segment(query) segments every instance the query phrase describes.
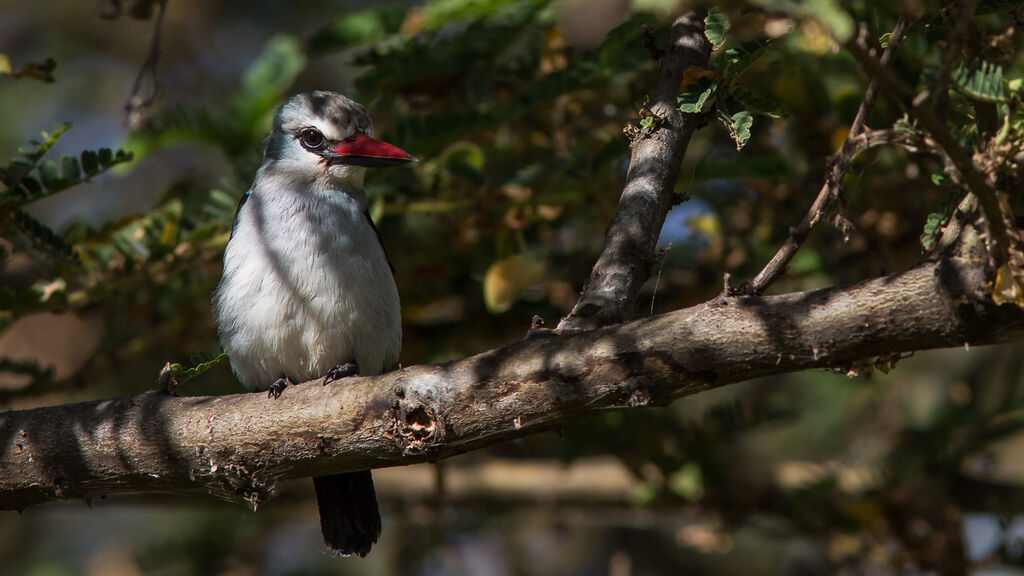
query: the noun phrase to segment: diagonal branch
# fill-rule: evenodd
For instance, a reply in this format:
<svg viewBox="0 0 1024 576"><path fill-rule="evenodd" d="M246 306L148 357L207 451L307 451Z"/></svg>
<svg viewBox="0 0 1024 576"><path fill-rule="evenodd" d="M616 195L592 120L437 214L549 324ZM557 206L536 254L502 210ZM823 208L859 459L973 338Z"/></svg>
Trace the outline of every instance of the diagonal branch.
<svg viewBox="0 0 1024 576"><path fill-rule="evenodd" d="M668 48L662 56L657 84L653 93L651 111L666 121L661 128L641 135L632 142L632 155L626 182L617 210L606 231L604 249L585 284L582 296L569 315L560 322L558 329L564 331L586 330L623 321L630 316L642 285L648 278L655 259L656 242L667 212L679 199L674 189L680 165L691 135L701 122L699 117L685 115L678 110L677 97L684 70L691 66L707 67L711 47L704 33L705 9L684 14L673 24Z"/></svg>
<svg viewBox="0 0 1024 576"><path fill-rule="evenodd" d="M868 117L876 100L878 89L878 80L873 78L869 84L846 139L840 149L832 158L827 169L826 179L808 212L797 226L790 229L788 238L783 245L753 280L740 287L736 292L749 295L759 295L785 272L790 262L809 235L811 231L842 194L842 181L849 170L856 155L863 149L861 137ZM890 39L881 58L882 65L889 65L910 23L909 17L901 14L890 35Z"/></svg>
<svg viewBox="0 0 1024 576"><path fill-rule="evenodd" d="M970 153L957 143L945 121L936 116L934 112L922 104L927 94L917 95L893 72L869 53L860 39L856 38L846 42L845 47L866 72L879 83L883 91L903 106L907 112L937 143L956 167L969 191L977 196L990 226L993 246L990 254L998 266L1005 262L1010 242L1009 232L1000 207L999 193L976 167Z"/></svg>
<svg viewBox="0 0 1024 576"><path fill-rule="evenodd" d="M850 287L754 298L722 297L692 308L616 326L568 334L548 333L456 362L417 366L369 378L357 378L322 387L317 381L292 387L277 401L259 393L214 397L176 397L154 391L132 397L0 413L0 509L18 509L56 499L89 498L116 493L147 492L205 494L259 505L285 479L431 461L552 428L613 408L667 404L676 398L760 376L816 368L855 372L859 360L930 348L991 343L1024 338L1024 311L1016 306L995 306L983 286L993 277L981 240L967 228L954 256Z"/></svg>

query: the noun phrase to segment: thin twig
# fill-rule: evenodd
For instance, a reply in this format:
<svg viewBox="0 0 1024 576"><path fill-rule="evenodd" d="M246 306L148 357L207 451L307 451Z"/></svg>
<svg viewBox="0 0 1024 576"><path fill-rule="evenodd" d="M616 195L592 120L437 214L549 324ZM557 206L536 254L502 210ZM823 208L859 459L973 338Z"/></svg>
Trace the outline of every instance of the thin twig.
<svg viewBox="0 0 1024 576"><path fill-rule="evenodd" d="M790 229L788 239L754 279L740 287L736 292L748 295L759 295L783 273L814 227L824 216L832 205L841 197L843 179L856 155L871 145L880 143L875 140L861 137L868 117L877 97L878 85L877 79L871 79L846 139L840 149L832 158L828 167L826 179L808 212L797 226ZM910 18L901 14L890 35L890 40L883 53L882 60L883 66L891 61L906 30L910 23ZM860 35L867 34L863 28Z"/></svg>
<svg viewBox="0 0 1024 576"><path fill-rule="evenodd" d="M154 30L147 57L140 69L134 81L131 93L125 105L125 114L124 125L130 130L138 129L145 123L146 111L158 97L160 89L157 72L160 56L161 36L162 26L168 0L156 0L159 7L155 21ZM142 94L144 83L147 78L149 79L149 88L147 96Z"/></svg>
<svg viewBox="0 0 1024 576"><path fill-rule="evenodd" d="M962 176L968 189L977 195L990 225L992 236L992 245L991 255L998 266L1006 261L1006 254L1009 243L1009 233L1001 211L997 192L984 175L977 170L969 153L957 143L945 122L936 116L930 108L921 105L923 98L918 97L906 84L882 63L870 55L860 39L847 41L845 47L871 77L879 82L880 86L886 93L904 106L908 114L918 122L924 130L928 132L938 145L948 156Z"/></svg>
<svg viewBox="0 0 1024 576"><path fill-rule="evenodd" d="M972 18L975 12L976 0L960 0L946 3L950 12L946 15L947 21L950 21L950 32L941 56L941 65L935 81L929 91L933 100L933 109L935 114L940 117L944 116L948 97L948 87L952 72L953 65L957 57L962 51Z"/></svg>

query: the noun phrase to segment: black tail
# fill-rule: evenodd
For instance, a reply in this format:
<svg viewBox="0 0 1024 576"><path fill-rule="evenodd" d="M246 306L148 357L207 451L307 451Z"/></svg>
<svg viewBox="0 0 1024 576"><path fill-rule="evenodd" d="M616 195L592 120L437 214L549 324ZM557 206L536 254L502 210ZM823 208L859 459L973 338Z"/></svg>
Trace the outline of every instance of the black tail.
<svg viewBox="0 0 1024 576"><path fill-rule="evenodd" d="M356 472L318 477L313 478L318 505L322 532L325 543L333 553L345 556L355 554L364 558L381 533L381 521L371 471Z"/></svg>

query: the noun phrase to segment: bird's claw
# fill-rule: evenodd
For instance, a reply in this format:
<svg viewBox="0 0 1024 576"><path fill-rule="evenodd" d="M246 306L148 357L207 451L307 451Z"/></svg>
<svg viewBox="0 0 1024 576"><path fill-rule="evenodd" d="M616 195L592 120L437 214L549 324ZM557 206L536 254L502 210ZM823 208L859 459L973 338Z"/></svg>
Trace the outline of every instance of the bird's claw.
<svg viewBox="0 0 1024 576"><path fill-rule="evenodd" d="M279 398L283 392L288 386L289 384L287 379L282 377L273 382L268 389L268 393L267 397L275 399Z"/></svg>
<svg viewBox="0 0 1024 576"><path fill-rule="evenodd" d="M323 385L333 382L340 379L359 375L359 370L357 362L353 361L343 364L337 365L329 370L323 381Z"/></svg>

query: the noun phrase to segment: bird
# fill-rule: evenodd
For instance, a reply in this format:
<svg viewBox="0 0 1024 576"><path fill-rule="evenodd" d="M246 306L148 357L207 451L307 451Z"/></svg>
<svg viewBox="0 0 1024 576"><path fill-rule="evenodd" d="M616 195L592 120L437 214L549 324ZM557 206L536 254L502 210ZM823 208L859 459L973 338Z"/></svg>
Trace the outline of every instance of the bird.
<svg viewBox="0 0 1024 576"><path fill-rule="evenodd" d="M415 161L414 157L398 147L373 138L373 120L362 105L336 92L316 91L293 96L277 110L265 146L263 160L251 186L239 202L225 251L222 277L212 299L220 342L238 379L247 389L267 392L268 398L278 399L290 384L324 377L323 384L349 376L381 374L397 362L402 340L400 301L391 266L376 227L369 214L364 179L367 167L389 167ZM371 474L369 470L313 478L325 545L336 555L364 557L381 535L381 521Z"/></svg>

